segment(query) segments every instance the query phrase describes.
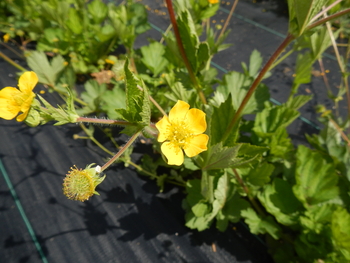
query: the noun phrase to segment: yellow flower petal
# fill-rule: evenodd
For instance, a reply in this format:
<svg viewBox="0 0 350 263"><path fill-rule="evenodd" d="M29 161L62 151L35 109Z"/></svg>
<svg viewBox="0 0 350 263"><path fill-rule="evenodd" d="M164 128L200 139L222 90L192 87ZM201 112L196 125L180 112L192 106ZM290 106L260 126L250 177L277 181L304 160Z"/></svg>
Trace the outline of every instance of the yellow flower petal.
<svg viewBox="0 0 350 263"><path fill-rule="evenodd" d="M181 165L184 161L184 156L183 152L180 147L177 146L170 142L164 142L161 146L161 150L168 160L168 164L171 165Z"/></svg>
<svg viewBox="0 0 350 263"><path fill-rule="evenodd" d="M35 95L32 91L31 93L24 103L21 105L20 110L20 111L24 112L21 115L17 116L16 120L19 122L20 122L26 119L27 116L33 100L35 96Z"/></svg>
<svg viewBox="0 0 350 263"><path fill-rule="evenodd" d="M169 126L171 125L169 121L167 116L163 116L163 117L160 121L156 123L156 126L159 132L158 138L158 142L163 142L167 139L168 135L168 133L167 131Z"/></svg>
<svg viewBox="0 0 350 263"><path fill-rule="evenodd" d="M206 114L202 111L198 109L193 108L189 110L186 116L186 121L191 128L190 128L193 133L193 134L197 135L205 132L206 128L207 130L206 117L205 119Z"/></svg>
<svg viewBox="0 0 350 263"><path fill-rule="evenodd" d="M195 136L185 145L184 150L187 156L189 157L193 157L197 155L202 152L207 150L207 145L209 138L209 136L205 134L202 134Z"/></svg>
<svg viewBox="0 0 350 263"><path fill-rule="evenodd" d="M11 102L10 104L8 99L6 99L0 98L0 118L7 119L5 120L10 120L14 118L19 112L20 111L20 107L12 104Z"/></svg>
<svg viewBox="0 0 350 263"><path fill-rule="evenodd" d="M169 115L169 121L172 122L176 121L177 120L183 120L185 117L190 107L190 105L184 101L178 100L178 101L172 109L170 110Z"/></svg>
<svg viewBox="0 0 350 263"><path fill-rule="evenodd" d="M8 99L13 100L13 97L17 95L21 95L21 93L17 88L11 87L6 87L1 90L0 91L0 98Z"/></svg>
<svg viewBox="0 0 350 263"><path fill-rule="evenodd" d="M38 78L35 72L31 71L29 71L24 73L23 73L19 79L19 81L18 85L20 90L24 93L30 93L34 88L38 82Z"/></svg>

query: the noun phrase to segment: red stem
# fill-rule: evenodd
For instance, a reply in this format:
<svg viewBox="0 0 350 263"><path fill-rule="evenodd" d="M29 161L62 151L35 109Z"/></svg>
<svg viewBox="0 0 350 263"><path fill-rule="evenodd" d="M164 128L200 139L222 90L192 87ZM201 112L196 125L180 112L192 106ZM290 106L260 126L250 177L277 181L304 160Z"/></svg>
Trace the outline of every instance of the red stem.
<svg viewBox="0 0 350 263"><path fill-rule="evenodd" d="M186 67L189 73L190 78L196 89L198 94L199 94L201 101L205 104L207 104L206 98L201 90L195 75L192 67L187 57L181 38L180 33L178 28L174 10L172 5L172 1L170 0L166 0L168 12L173 28L175 36L179 49L181 55L184 61Z"/></svg>
<svg viewBox="0 0 350 263"><path fill-rule="evenodd" d="M266 73L267 73L270 67L283 51L289 44L289 43L295 39L294 35L288 34L286 38L285 39L266 63L262 69L257 77L252 84L243 100L234 116L231 121L223 137L223 141L225 141L228 137L231 131L235 124L241 116L242 113L249 100L254 93L256 89Z"/></svg>

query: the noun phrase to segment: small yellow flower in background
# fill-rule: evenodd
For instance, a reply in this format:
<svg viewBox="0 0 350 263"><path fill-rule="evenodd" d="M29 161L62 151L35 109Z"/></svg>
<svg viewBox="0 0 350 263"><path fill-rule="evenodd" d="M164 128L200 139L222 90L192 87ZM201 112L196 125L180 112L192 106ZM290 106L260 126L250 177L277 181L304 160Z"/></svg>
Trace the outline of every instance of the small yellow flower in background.
<svg viewBox="0 0 350 263"><path fill-rule="evenodd" d="M80 201L82 202L88 200L93 194L99 195L95 188L104 180L105 176L100 177L100 165L92 168L90 167L95 164L91 164L84 169L78 169L76 166L72 167L64 179L63 186L63 191L64 195L66 195L68 199Z"/></svg>
<svg viewBox="0 0 350 263"><path fill-rule="evenodd" d="M159 131L158 142L163 142L161 149L162 152L168 160L168 165L181 165L184 161L184 152L189 157L193 157L202 152L207 150L207 144L210 137L204 133L207 127L205 116L206 116L204 112L196 108L189 109L190 105L183 101L179 100L169 112L169 117L165 116L155 125Z"/></svg>
<svg viewBox="0 0 350 263"><path fill-rule="evenodd" d="M10 36L7 32L3 37L4 42L7 43L9 41L10 37Z"/></svg>
<svg viewBox="0 0 350 263"><path fill-rule="evenodd" d="M12 87L6 87L0 90L0 117L7 120L11 120L17 116L16 120L20 122L24 120L27 116L35 95L32 91L36 85L38 81L38 77L34 72L30 71L31 72L24 72L19 79L18 85L19 89ZM21 112L23 113L18 116L17 115Z"/></svg>
<svg viewBox="0 0 350 263"><path fill-rule="evenodd" d="M116 63L112 60L107 58L106 57L105 62L109 64L113 65Z"/></svg>
<svg viewBox="0 0 350 263"><path fill-rule="evenodd" d="M208 0L208 2L212 4L216 4L219 3L219 0Z"/></svg>

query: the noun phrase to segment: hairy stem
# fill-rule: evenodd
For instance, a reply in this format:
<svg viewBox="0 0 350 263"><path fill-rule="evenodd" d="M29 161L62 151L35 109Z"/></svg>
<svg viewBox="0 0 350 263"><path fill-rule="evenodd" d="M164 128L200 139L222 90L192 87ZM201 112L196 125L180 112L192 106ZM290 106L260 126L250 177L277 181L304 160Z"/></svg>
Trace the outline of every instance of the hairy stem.
<svg viewBox="0 0 350 263"><path fill-rule="evenodd" d="M78 118L77 118L76 122L82 122L93 123L100 124L113 125L130 126L135 125L131 123L126 121L112 120L104 119L92 118L84 117L80 117Z"/></svg>
<svg viewBox="0 0 350 263"><path fill-rule="evenodd" d="M128 149L141 133L141 131L140 131L136 133L135 133L124 146L120 147L120 149L118 153L116 154L101 167L101 172L103 172L105 170L112 164Z"/></svg>

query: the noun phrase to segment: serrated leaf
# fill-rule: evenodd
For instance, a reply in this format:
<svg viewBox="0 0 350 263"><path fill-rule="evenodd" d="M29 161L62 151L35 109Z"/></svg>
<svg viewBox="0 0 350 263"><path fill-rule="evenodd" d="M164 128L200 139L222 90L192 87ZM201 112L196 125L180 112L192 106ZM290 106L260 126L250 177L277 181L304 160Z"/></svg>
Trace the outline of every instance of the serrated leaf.
<svg viewBox="0 0 350 263"><path fill-rule="evenodd" d="M67 18L68 18L65 22L66 26L75 34L81 34L83 30L83 22L79 15L78 11L74 8L69 8L69 10Z"/></svg>
<svg viewBox="0 0 350 263"><path fill-rule="evenodd" d="M99 84L94 80L90 80L86 82L84 86L85 90L86 91L82 92L81 97L88 105L81 110L80 109L80 113L87 114L98 111L100 106L101 98L101 97L107 90L106 84Z"/></svg>
<svg viewBox="0 0 350 263"><path fill-rule="evenodd" d="M299 95L292 98L292 99L287 101L286 106L293 109L297 110L303 106L309 101L312 99L313 95Z"/></svg>
<svg viewBox="0 0 350 263"><path fill-rule="evenodd" d="M206 162L202 168L204 170L208 170L223 169L231 167L234 163L239 161L243 159L241 158L236 158L238 152L241 145L239 144L233 147L223 147L221 142L217 144L212 146L203 154L204 158L206 158Z"/></svg>
<svg viewBox="0 0 350 263"><path fill-rule="evenodd" d="M169 62L167 60L164 56L165 52L165 48L164 45L163 45L158 42L153 42L147 46L145 46L141 47L142 59L141 59L148 69L152 71L152 73L156 76L163 71Z"/></svg>
<svg viewBox="0 0 350 263"><path fill-rule="evenodd" d="M275 167L271 164L265 162L263 163L257 164L250 168L242 169L241 167L239 170L244 173L242 173L244 176L245 180L251 184L257 186L263 186L270 181L270 177Z"/></svg>
<svg viewBox="0 0 350 263"><path fill-rule="evenodd" d="M188 10L183 10L185 11L182 11L177 20L179 30L181 38L182 43L184 47L186 55L192 68L193 72L197 72L198 68L197 55L197 51L199 43L199 40L195 29L195 25L190 14Z"/></svg>
<svg viewBox="0 0 350 263"><path fill-rule="evenodd" d="M54 57L50 63L45 53L44 52L36 51L32 51L28 57L27 58L27 62L30 68L38 75L39 81L40 82L51 86L55 86L55 84L58 78L59 74L64 68L65 67L64 63L65 61L61 55L58 55Z"/></svg>
<svg viewBox="0 0 350 263"><path fill-rule="evenodd" d="M245 219L245 223L249 226L251 233L256 234L264 234L268 233L269 234L275 239L279 239L281 235L281 229L277 223L275 222L271 216L269 216L262 218L251 208L250 207L241 212L241 216Z"/></svg>
<svg viewBox="0 0 350 263"><path fill-rule="evenodd" d="M108 13L108 7L102 1L98 0L94 0L87 5L87 8L93 19L96 24L99 24L103 22L103 21L106 17Z"/></svg>
<svg viewBox="0 0 350 263"><path fill-rule="evenodd" d="M144 127L149 125L151 112L150 109L150 103L149 99L148 90L142 81L139 86L138 82L128 67L128 60L126 60L124 68L125 72L126 92L126 109L116 109L117 113L125 120L131 123L136 124L136 130ZM124 132L128 132L126 133L129 134L135 131L135 126L130 126L125 128Z"/></svg>
<svg viewBox="0 0 350 263"><path fill-rule="evenodd" d="M212 105L218 106L228 98L229 94L232 94L232 101L233 107L237 110L246 95L249 88L252 82L252 78L242 73L233 71L224 75L223 81L217 88L214 94L213 101ZM270 97L268 89L266 85L260 84L247 104L244 109L242 114L249 114L257 112L263 110L265 101L268 101Z"/></svg>
<svg viewBox="0 0 350 263"><path fill-rule="evenodd" d="M229 95L225 102L221 104L218 108L214 107L213 113L211 117L210 126L210 139L209 143L212 145L216 144L222 141L222 139L225 133L229 126L230 122L233 117L235 113L235 110L233 109L231 95ZM235 141L236 136L237 138L237 130L233 129L235 130L232 130L229 136L228 135L229 141L225 142L222 143L225 145L230 144L232 145Z"/></svg>
<svg viewBox="0 0 350 263"><path fill-rule="evenodd" d="M307 209L304 213L304 215L300 216L299 220L302 227L306 230L310 230L317 234L322 234L325 228L328 228L328 225L331 220L332 216L333 213L336 208L336 205L332 204L321 204L323 205L313 206Z"/></svg>
<svg viewBox="0 0 350 263"><path fill-rule="evenodd" d="M345 208L339 207L338 208L333 214L331 224L332 235L333 239L332 240L336 250L337 250L342 253L342 254L346 260L350 261L350 214Z"/></svg>
<svg viewBox="0 0 350 263"><path fill-rule="evenodd" d="M292 190L292 186L288 182L283 180L279 178L275 178L272 184L266 185L263 192L260 192L258 196L260 201L264 206L267 211L274 216L278 222L284 225L289 226L297 224L298 222L299 215L302 210L302 205L299 201L294 195Z"/></svg>
<svg viewBox="0 0 350 263"><path fill-rule="evenodd" d="M198 45L197 59L199 61L197 61L199 69L200 70L205 66L210 57L210 53L209 46L207 42L203 42Z"/></svg>
<svg viewBox="0 0 350 263"><path fill-rule="evenodd" d="M290 124L299 116L299 112L293 109L288 108L282 105L278 106L275 106L271 108L266 108L261 112L257 114L253 129L259 136L270 135L274 134L278 129L284 129Z"/></svg>
<svg viewBox="0 0 350 263"><path fill-rule="evenodd" d="M225 231L227 227L229 222L236 223L241 219L241 212L251 206L250 205L249 202L241 198L239 194L236 194L228 200L225 204L224 208L219 212L216 218L217 220L216 227L221 231Z"/></svg>
<svg viewBox="0 0 350 263"><path fill-rule="evenodd" d="M250 143L242 143L240 148L239 151L239 156L243 155L244 156L253 156L260 155L267 151L270 148L266 147L264 147L248 144Z"/></svg>
<svg viewBox="0 0 350 263"><path fill-rule="evenodd" d="M321 154L304 146L300 145L297 152L296 184L293 188L293 191L296 197L307 207L331 200L337 197L339 193L339 190L337 186L338 178L333 164L327 162Z"/></svg>

